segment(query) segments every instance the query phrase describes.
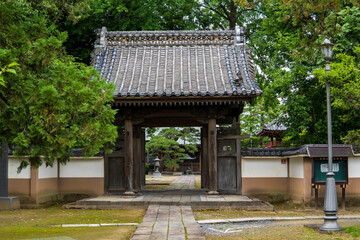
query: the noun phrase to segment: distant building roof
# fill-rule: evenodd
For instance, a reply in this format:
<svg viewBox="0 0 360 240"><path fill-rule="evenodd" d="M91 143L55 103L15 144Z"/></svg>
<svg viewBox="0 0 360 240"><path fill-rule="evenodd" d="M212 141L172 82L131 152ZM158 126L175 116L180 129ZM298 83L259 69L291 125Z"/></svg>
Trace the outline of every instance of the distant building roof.
<svg viewBox="0 0 360 240"><path fill-rule="evenodd" d="M287 127L277 119L276 119L271 122L267 124L260 130L256 132L257 137L258 136L262 136L262 137L271 135L272 134L280 134L286 131Z"/></svg>
<svg viewBox="0 0 360 240"><path fill-rule="evenodd" d="M267 148L256 148L242 149L242 155L245 156L288 156L300 154L304 154L310 157L328 157L328 144L309 144L295 147L289 147ZM352 145L338 144L333 144L333 157L345 157L354 156L354 153Z"/></svg>
<svg viewBox="0 0 360 240"><path fill-rule="evenodd" d="M108 82L112 82L116 85L115 96L120 98L135 97L160 97L165 96L169 97L190 96L237 96L256 97L262 93L255 80L254 64L251 58L250 50L245 43L245 31L242 27L236 30L218 31L144 31L126 32L108 31L103 27L98 33L98 40L92 55L92 64Z"/></svg>

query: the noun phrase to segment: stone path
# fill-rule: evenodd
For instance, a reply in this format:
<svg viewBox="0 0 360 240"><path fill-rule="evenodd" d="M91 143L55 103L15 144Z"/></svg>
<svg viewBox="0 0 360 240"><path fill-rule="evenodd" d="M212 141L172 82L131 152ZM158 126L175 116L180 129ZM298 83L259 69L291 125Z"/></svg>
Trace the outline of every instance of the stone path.
<svg viewBox="0 0 360 240"><path fill-rule="evenodd" d="M177 206L155 205L149 205L148 209L143 219L143 221L138 227L132 239L135 240L186 240L184 239L193 240L205 240L205 236L199 224L195 220L192 210L190 206Z"/></svg>
<svg viewBox="0 0 360 240"><path fill-rule="evenodd" d="M195 189L195 176L193 175L181 175L168 186L163 189Z"/></svg>

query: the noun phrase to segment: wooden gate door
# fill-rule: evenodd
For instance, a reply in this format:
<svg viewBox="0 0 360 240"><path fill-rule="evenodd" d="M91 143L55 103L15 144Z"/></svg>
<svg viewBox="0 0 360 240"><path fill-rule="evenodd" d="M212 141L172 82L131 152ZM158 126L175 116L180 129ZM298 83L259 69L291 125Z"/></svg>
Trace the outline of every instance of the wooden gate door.
<svg viewBox="0 0 360 240"><path fill-rule="evenodd" d="M136 127L134 133L134 180L133 178L134 185L134 189L137 191L145 189L145 136L145 129L140 127Z"/></svg>
<svg viewBox="0 0 360 240"><path fill-rule="evenodd" d="M240 136L239 132L233 128L219 128L217 132L217 175L218 189L220 193L232 193L241 194L242 191L241 186L241 147Z"/></svg>
<svg viewBox="0 0 360 240"><path fill-rule="evenodd" d="M124 147L124 140L122 135L116 142L115 151L109 154L106 154L104 160L104 174L105 178L104 183L104 187L105 193L122 193L125 189L125 170Z"/></svg>

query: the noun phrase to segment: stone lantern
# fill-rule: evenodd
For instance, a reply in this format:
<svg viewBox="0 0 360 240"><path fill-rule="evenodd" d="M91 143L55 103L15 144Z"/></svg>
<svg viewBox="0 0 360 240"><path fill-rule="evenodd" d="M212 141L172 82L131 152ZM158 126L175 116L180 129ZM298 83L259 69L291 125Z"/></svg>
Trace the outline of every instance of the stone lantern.
<svg viewBox="0 0 360 240"><path fill-rule="evenodd" d="M155 165L153 166L155 166L155 170L152 177L162 177L162 175L160 171L159 172L160 163L160 159L157 157L159 156L157 156L154 161L155 161Z"/></svg>

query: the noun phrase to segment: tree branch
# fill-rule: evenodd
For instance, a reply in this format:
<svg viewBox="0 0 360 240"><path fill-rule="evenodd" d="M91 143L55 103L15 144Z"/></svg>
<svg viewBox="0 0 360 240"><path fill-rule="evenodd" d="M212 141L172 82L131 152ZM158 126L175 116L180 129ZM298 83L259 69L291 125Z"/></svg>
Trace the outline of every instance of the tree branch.
<svg viewBox="0 0 360 240"><path fill-rule="evenodd" d="M216 9L211 6L210 3L205 0L204 1L204 3L207 5L202 5L205 7L209 9L215 13L226 19L230 19L229 18L226 11L225 13L226 14L222 13Z"/></svg>
<svg viewBox="0 0 360 240"><path fill-rule="evenodd" d="M65 2L64 0L61 8L58 14L53 23L54 26L60 17L65 7Z"/></svg>
<svg viewBox="0 0 360 240"><path fill-rule="evenodd" d="M223 10L225 14L226 15L228 20L230 20L229 12L228 11L225 6L221 3L220 6Z"/></svg>

